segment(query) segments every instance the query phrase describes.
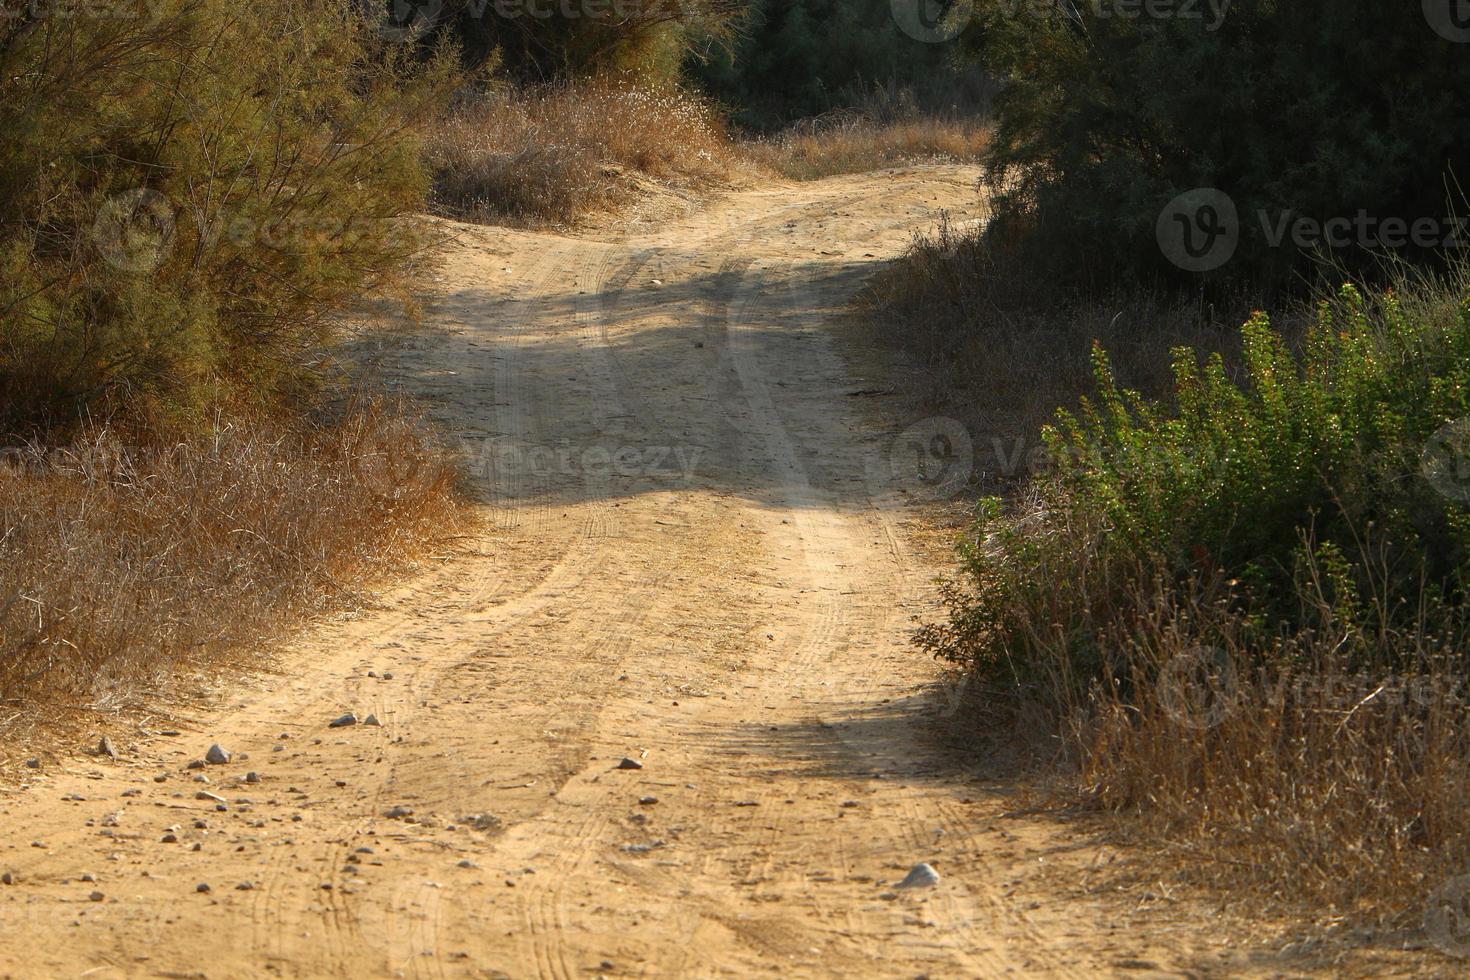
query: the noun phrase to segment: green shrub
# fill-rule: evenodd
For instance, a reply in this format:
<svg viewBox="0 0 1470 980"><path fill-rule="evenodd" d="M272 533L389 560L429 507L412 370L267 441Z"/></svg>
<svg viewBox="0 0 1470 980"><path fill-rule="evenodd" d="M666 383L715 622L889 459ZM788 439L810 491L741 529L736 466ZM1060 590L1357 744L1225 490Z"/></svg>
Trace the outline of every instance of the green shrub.
<svg viewBox="0 0 1470 980"><path fill-rule="evenodd" d="M0 431L74 420L79 412L119 396L166 411L197 406L220 386L278 399L308 384L337 312L398 274L418 245L403 217L422 207L427 185L410 122L438 97L449 74L442 57L428 67L407 67L403 47L387 44L350 3L319 0L243 6L216 0L169 0L92 15L18 11L0 30L0 285Z"/></svg>
<svg viewBox="0 0 1470 980"><path fill-rule="evenodd" d="M1456 616L1470 573L1470 484L1464 483L1464 443L1452 423L1470 416L1470 290L1461 276L1451 293L1423 284L1368 300L1350 285L1322 305L1298 355L1259 314L1243 327L1242 377L1231 378L1217 355L1201 365L1191 349L1176 350L1172 399L1163 403L1117 387L1103 351L1095 354L1098 394L1045 433L1052 470L1034 482L1019 519L996 501L985 501L965 555L967 587L951 593L952 620L924 632L923 641L937 653L1001 676L1036 678L1035 665L1061 654L1082 686L1104 679L1106 656L1139 627L1140 596L1205 595L1218 599L1242 621L1246 647L1269 652L1277 636L1336 623L1357 629L1371 658L1387 648L1368 641L1411 620L1431 628ZM1052 634L1038 636L1038 616Z"/></svg>
<svg viewBox="0 0 1470 980"><path fill-rule="evenodd" d="M1351 286L1321 305L1300 351L1292 351L1262 315L1245 325L1240 377L1188 350L1176 351L1172 399L1148 400L1117 387L1103 353L1096 354L1099 396L1061 417L1047 438L1053 465L1010 504L986 499L965 542L963 575L945 589L950 617L920 631L922 645L973 670L997 711L1020 704L1062 753L1065 801L1116 812L1118 830L1168 857L1149 874L1200 885L1316 923L1328 919L1414 929L1441 884L1470 858L1470 696L1470 595L1470 277L1461 270L1448 284L1422 281L1368 299Z"/></svg>

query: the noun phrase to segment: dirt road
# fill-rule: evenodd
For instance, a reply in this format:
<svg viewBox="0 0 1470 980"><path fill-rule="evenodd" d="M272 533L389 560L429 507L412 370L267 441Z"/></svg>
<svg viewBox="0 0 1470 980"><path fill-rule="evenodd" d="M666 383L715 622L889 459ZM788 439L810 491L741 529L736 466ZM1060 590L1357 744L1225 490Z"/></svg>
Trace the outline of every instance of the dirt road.
<svg viewBox="0 0 1470 980"><path fill-rule="evenodd" d="M1164 972L1172 954L1085 900L1064 905L1032 882L1049 861L1089 863L1058 826L1003 818L1003 803L942 747L947 702L935 669L906 646L913 617L930 610L944 555L925 508L950 493L967 463L962 433L905 413L830 319L865 275L946 209L973 218L973 170L929 168L736 194L710 211L604 242L459 226L446 266L428 283L430 330L389 357L390 370L465 440L485 509L484 529L457 554L359 616L322 626L173 735L151 730L119 741L120 756L46 766L1 803L0 975L16 976L961 976ZM922 860L942 876L933 888L895 887ZM228 764L186 769L216 740L236 755ZM345 711L382 724L328 728Z"/></svg>

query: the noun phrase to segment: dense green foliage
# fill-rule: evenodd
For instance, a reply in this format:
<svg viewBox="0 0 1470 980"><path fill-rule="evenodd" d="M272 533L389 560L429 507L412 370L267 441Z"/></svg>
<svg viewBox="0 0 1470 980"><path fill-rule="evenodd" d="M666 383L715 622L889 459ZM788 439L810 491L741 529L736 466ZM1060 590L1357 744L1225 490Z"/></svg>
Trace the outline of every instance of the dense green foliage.
<svg viewBox="0 0 1470 980"><path fill-rule="evenodd" d="M1445 181L1470 171L1470 120L1462 101L1470 86L1470 44L1454 43L1432 28L1417 5L1386 4L1373 0L1236 0L1217 16L1209 4L1190 5L1193 17L1122 16L1113 4L1074 4L1066 17L1058 4L981 0L981 14L966 43L1007 85L997 101L992 183L1003 191L1001 214L1040 236L1033 255L1058 271L1096 283L1122 273L1178 272L1165 263L1155 239L1156 220L1168 201L1196 187L1219 188L1232 198L1240 214L1240 246L1234 261L1213 275L1276 280L1301 265L1301 250L1290 241L1273 248L1269 233L1284 217L1401 219L1444 218L1447 200L1461 198ZM1354 233L1339 258L1352 262L1360 239L1386 237Z"/></svg>
<svg viewBox="0 0 1470 980"><path fill-rule="evenodd" d="M709 93L729 106L734 122L760 130L862 102L874 87L912 91L921 108L940 111L958 108L966 112L979 107L990 89L979 72L959 64L959 51L954 44L925 42L905 34L896 21L890 0L755 0L734 45L710 45L688 66L691 74Z"/></svg>
<svg viewBox="0 0 1470 980"><path fill-rule="evenodd" d="M1101 351L1096 358L1100 394L1046 433L1052 469L1031 488L1036 495L1019 522L996 501L986 501L966 555L967 592L955 595L953 621L925 634L935 651L982 668L1027 671L1064 654L1085 683L1098 681L1105 654L1155 629L1148 607L1217 601L1237 639L1264 657L1280 636L1331 627L1353 631L1365 656L1392 659L1391 635L1407 629L1445 627L1462 603L1470 571L1470 491L1466 431L1448 424L1470 417L1470 290L1462 278L1451 290L1422 285L1367 301L1351 286L1322 305L1300 355L1291 353L1263 314L1244 325L1245 376L1232 381L1217 357L1200 366L1193 350L1176 351L1174 398L1160 403L1117 388ZM1197 642L1220 643L1219 636L1199 635Z"/></svg>
<svg viewBox="0 0 1470 980"><path fill-rule="evenodd" d="M65 421L117 392L168 410L198 403L221 386L268 399L308 381L334 314L401 269L415 245L398 218L420 207L427 187L409 124L438 93L445 69L403 69L395 52L350 4L322 0L242 6L215 0L176 0L148 5L151 16L47 16L23 9L0 24L0 304L0 430Z"/></svg>

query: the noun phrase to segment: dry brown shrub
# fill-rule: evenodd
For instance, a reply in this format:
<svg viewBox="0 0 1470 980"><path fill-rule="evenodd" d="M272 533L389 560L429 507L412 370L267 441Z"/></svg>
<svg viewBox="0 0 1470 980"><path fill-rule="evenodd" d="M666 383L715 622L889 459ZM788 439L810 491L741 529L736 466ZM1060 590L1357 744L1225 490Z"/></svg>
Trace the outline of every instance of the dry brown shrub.
<svg viewBox="0 0 1470 980"><path fill-rule="evenodd" d="M977 162L987 143L990 130L979 120L913 116L905 118L881 119L862 112L846 112L807 121L773 137L750 142L742 148L757 163L789 179L804 180L931 162Z"/></svg>
<svg viewBox="0 0 1470 980"><path fill-rule="evenodd" d="M524 89L502 88L464 98L435 128L427 147L436 175L436 205L452 217L526 225L571 224L588 215L617 209L635 198L638 184L629 174L683 188L707 187L726 181L736 160L719 115L705 102L674 87L650 88L602 81Z"/></svg>
<svg viewBox="0 0 1470 980"><path fill-rule="evenodd" d="M221 413L206 430L165 436L155 427L88 426L61 446L32 445L5 451L0 473L0 731L53 715L125 707L191 669L236 664L293 626L349 602L364 588L463 524L455 500L459 465L405 406L365 396L333 414L311 420Z"/></svg>

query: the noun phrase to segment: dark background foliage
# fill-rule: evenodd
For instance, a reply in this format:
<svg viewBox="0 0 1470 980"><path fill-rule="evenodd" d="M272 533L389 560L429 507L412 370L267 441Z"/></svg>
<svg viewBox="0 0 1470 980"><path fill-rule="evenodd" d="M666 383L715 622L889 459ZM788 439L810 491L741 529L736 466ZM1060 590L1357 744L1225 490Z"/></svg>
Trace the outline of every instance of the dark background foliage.
<svg viewBox="0 0 1470 980"><path fill-rule="evenodd" d="M736 123L752 129L771 129L798 119L861 103L875 87L907 90L918 108L941 114L982 108L990 89L986 74L972 62L967 65L956 43L927 43L904 34L897 23L889 0L754 0L732 44L707 43L697 50L687 66L689 76L728 107Z"/></svg>
<svg viewBox="0 0 1470 980"><path fill-rule="evenodd" d="M1444 218L1447 200L1460 198L1452 177L1470 171L1470 115L1462 110L1470 85L1470 44L1452 43L1434 30L1418 8L1366 0L1236 0L1219 21L1201 4L1199 19L1125 18L1086 3L1068 15L1036 12L1041 5L999 0L985 3L963 44L1006 82L997 102L992 181L1003 190L1001 214L1037 235L1053 267L1098 281L1123 273L1169 273L1154 239L1159 209L1181 192L1209 186L1229 193L1242 216L1239 256L1218 275L1276 281L1301 268L1299 249L1269 247L1259 214L1276 224L1284 214L1311 217ZM1363 255L1345 254L1338 259L1361 263Z"/></svg>

